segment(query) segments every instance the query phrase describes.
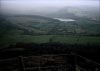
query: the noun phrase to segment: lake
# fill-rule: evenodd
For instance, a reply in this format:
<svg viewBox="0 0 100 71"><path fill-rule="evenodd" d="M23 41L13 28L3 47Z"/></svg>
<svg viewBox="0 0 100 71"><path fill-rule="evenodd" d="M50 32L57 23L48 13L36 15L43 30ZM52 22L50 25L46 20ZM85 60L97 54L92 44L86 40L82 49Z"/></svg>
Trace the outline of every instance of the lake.
<svg viewBox="0 0 100 71"><path fill-rule="evenodd" d="M76 21L74 19L70 19L58 18L53 18L58 20L61 21L66 21L64 22L72 21Z"/></svg>

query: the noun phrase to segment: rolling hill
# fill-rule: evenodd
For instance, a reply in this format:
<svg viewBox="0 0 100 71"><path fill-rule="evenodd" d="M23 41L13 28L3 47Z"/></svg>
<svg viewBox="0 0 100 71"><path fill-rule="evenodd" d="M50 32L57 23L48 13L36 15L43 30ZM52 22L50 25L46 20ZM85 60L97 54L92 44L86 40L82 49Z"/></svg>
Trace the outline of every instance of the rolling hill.
<svg viewBox="0 0 100 71"><path fill-rule="evenodd" d="M88 19L84 18L81 18L77 20L73 21L66 21L68 22L63 21L59 21L59 20L46 17L39 16L33 15L29 16L31 15L12 15L8 16L0 16L0 46L7 44L10 44L18 42L32 42L41 43L41 42L45 43L53 40L54 41L58 41L59 38L60 42L67 42L68 38L65 38L68 36L70 40L70 38L74 37L73 36L69 37L68 35L74 35L90 36L91 35L100 36L100 25L98 21ZM71 39L74 41L74 39L75 39L76 42L77 36L75 36L76 38L75 38ZM63 37L59 35L62 35L67 36L65 37ZM86 37L82 37L82 39L84 38ZM93 37L93 41L94 43L94 39ZM71 43L73 42L69 42L67 43ZM81 38L80 39L81 41ZM92 38L91 39L92 41Z"/></svg>
<svg viewBox="0 0 100 71"><path fill-rule="evenodd" d="M99 7L86 6L82 6L78 7L68 6L70 7L64 7L58 11L57 11L54 13L46 15L49 17L53 17L56 18L54 17L64 18L68 18L77 19L82 18L86 18L94 20L98 20L99 22L100 18L100 14L99 16L100 12L100 11Z"/></svg>
<svg viewBox="0 0 100 71"><path fill-rule="evenodd" d="M0 22L0 26L1 24L0 29L4 30L3 29L5 29L5 31L9 32L10 31L14 31L14 33L16 29L16 33L17 32L21 34L26 34L24 33L29 34L35 34L33 33L37 34L35 33L39 34L37 33L42 34L47 33L46 29L47 30L51 30L49 29L53 26L51 25L55 25L51 23L59 22L60 21L56 20L50 18L38 16L33 15L35 16L31 16L27 15L28 16L23 15L17 16L19 15L15 16L6 16L2 18L1 16Z"/></svg>
<svg viewBox="0 0 100 71"><path fill-rule="evenodd" d="M1 18L0 21L1 21L0 26L1 31L0 33L3 34L3 35L7 33L8 34L19 34L23 35L21 34L28 35L33 35L46 34L44 35L49 34L94 34L92 35L100 34L99 29L100 31L99 27L100 27L99 21L92 20L85 18L81 18L74 21L70 21L64 22L66 21L61 21L59 20L46 17L39 16L33 15L34 16L30 15L17 15L13 16L6 16Z"/></svg>

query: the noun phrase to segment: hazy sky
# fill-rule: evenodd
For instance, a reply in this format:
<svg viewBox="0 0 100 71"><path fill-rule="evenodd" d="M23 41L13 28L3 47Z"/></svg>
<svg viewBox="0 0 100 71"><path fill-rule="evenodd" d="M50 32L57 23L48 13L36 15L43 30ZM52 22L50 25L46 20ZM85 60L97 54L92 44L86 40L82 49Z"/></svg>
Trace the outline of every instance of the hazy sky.
<svg viewBox="0 0 100 71"><path fill-rule="evenodd" d="M79 6L83 5L87 6L85 5L94 6L99 6L99 0L2 0L0 1L1 5L1 8L0 8L2 12L7 13L21 13L19 14L24 13L35 13L47 11L49 12L58 10L58 9L63 7L66 6Z"/></svg>

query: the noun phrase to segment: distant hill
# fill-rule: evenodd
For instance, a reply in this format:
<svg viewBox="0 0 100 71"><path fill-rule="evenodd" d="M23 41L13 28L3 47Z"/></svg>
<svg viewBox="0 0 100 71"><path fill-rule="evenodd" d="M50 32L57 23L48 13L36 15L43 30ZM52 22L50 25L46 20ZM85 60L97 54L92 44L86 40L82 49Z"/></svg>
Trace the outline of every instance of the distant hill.
<svg viewBox="0 0 100 71"><path fill-rule="evenodd" d="M5 33L4 31L8 32L12 34L14 33L25 34L44 34L45 33L46 35L47 31L45 30L49 30L52 26L53 25L55 25L52 23L59 22L59 21L54 19L40 16L32 15L33 16L29 15L8 15L10 16L6 16L0 17L0 29L3 31L0 31L0 32L4 32Z"/></svg>
<svg viewBox="0 0 100 71"><path fill-rule="evenodd" d="M6 16L0 17L0 34L2 35L6 34L4 35L13 35L11 34L18 35L35 35L46 34L44 35L49 34L94 34L92 35L96 34L100 34L100 30L99 32L100 28L99 28L100 26L99 21L92 20L85 18L80 18L75 21L67 22L61 21L54 19L46 17L33 15L9 15L11 16Z"/></svg>
<svg viewBox="0 0 100 71"><path fill-rule="evenodd" d="M7 16L0 16L0 46L6 46L10 44L14 44L18 42L32 42L41 43L52 42L53 39L55 42L55 37L52 37L58 35L56 36L64 35L62 36L73 35L80 35L84 36L85 35L89 36L91 35L96 36L100 36L100 25L99 21L92 20L84 18L80 18L74 21L70 21L64 22L66 21L61 21L54 19L46 17L39 16L33 15L29 16L31 15L11 15ZM58 39L60 39L59 36ZM63 41L62 38L61 40Z"/></svg>
<svg viewBox="0 0 100 71"><path fill-rule="evenodd" d="M65 7L54 13L48 15L46 16L53 17L66 18L70 18L74 19L81 18L82 17L83 19L83 17L86 18L94 20L100 20L100 14L99 16L100 12L100 11L99 7L92 7L88 6L82 7L83 6L77 7L72 7L68 6L70 7Z"/></svg>

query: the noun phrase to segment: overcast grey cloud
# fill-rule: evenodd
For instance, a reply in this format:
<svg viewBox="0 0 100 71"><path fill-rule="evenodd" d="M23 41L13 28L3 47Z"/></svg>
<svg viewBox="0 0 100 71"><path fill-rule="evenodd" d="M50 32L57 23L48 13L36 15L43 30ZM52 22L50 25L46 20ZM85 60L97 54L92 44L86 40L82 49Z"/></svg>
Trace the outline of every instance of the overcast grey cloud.
<svg viewBox="0 0 100 71"><path fill-rule="evenodd" d="M11 13L11 14L16 13L25 14L30 13L30 14L35 13L39 13L46 12L44 13L49 12L47 13L52 12L58 10L60 8L67 6L84 6L82 5L87 6L87 5L90 6L95 6L99 7L99 0L1 0L0 4L1 2L1 11L4 13Z"/></svg>

